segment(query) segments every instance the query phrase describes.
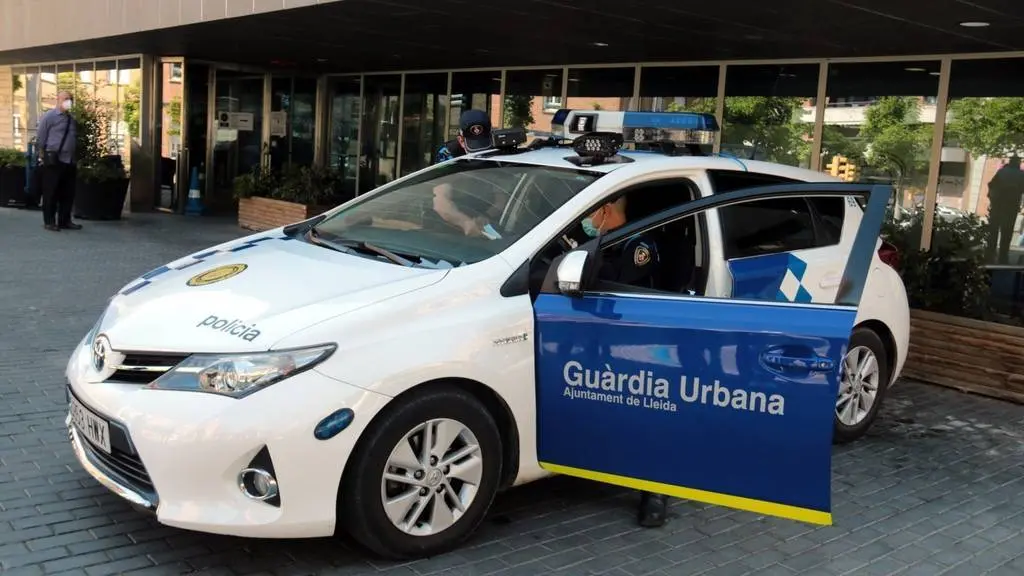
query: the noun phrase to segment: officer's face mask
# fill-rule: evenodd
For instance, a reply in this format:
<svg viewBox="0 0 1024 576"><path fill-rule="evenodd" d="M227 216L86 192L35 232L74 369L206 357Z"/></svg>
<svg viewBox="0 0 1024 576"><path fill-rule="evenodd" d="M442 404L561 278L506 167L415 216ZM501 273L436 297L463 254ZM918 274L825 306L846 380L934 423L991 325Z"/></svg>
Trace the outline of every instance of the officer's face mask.
<svg viewBox="0 0 1024 576"><path fill-rule="evenodd" d="M602 223L599 225L594 225L594 217L586 217L582 222L582 226L584 231L588 236L593 237L597 237L600 233L600 227L603 226L605 218L602 218ZM602 214L603 217L603 211Z"/></svg>

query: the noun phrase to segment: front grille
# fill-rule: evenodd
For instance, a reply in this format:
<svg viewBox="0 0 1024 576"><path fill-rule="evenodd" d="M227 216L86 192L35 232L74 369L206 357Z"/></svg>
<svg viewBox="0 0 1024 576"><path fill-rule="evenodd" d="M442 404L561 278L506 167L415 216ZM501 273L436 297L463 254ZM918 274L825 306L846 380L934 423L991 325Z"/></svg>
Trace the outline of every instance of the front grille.
<svg viewBox="0 0 1024 576"><path fill-rule="evenodd" d="M137 352L126 353L124 361L119 365L108 381L143 384L148 384L187 358L188 354L172 354Z"/></svg>
<svg viewBox="0 0 1024 576"><path fill-rule="evenodd" d="M154 485L130 438L128 431L122 424L104 417L93 411L98 416L107 421L110 437L111 452L107 453L101 448L95 445L82 433L78 433L79 443L92 463L105 474L124 486L135 491L155 504L157 497ZM81 402L69 387L67 392Z"/></svg>
<svg viewBox="0 0 1024 576"><path fill-rule="evenodd" d="M128 486L137 490L144 494L155 492L154 486L141 460L138 456L127 454L113 447L110 454L95 446L85 437L85 436L80 434L83 443L88 453L98 464L103 466L106 470L119 476Z"/></svg>

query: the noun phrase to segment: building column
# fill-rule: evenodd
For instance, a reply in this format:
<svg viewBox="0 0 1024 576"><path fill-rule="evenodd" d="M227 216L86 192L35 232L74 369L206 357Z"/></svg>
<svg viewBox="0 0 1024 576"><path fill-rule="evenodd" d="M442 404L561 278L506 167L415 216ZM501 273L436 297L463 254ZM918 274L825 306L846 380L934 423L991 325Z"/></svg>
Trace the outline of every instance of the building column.
<svg viewBox="0 0 1024 576"><path fill-rule="evenodd" d="M141 81L139 135L137 139L133 139L131 146L132 163L130 195L125 208L125 212L150 212L154 210L156 195L158 188L158 178L157 163L160 157L157 152L159 129L157 123L159 118L161 94L159 59L151 55L142 55L141 60Z"/></svg>
<svg viewBox="0 0 1024 576"><path fill-rule="evenodd" d="M0 66L0 147L14 147L14 126L13 122L14 110L14 90L12 68L9 66Z"/></svg>

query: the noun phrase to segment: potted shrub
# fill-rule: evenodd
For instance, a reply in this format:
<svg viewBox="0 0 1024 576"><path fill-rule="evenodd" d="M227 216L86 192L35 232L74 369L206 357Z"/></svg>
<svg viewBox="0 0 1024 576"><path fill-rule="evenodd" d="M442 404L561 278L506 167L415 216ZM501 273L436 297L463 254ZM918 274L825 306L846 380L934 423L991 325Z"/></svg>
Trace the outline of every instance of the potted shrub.
<svg viewBox="0 0 1024 576"><path fill-rule="evenodd" d="M120 220L128 190L129 179L119 157L109 157L94 162L78 164L74 216L84 220Z"/></svg>
<svg viewBox="0 0 1024 576"><path fill-rule="evenodd" d="M348 199L341 192L342 175L336 170L317 167L290 168L281 174L255 168L251 173L237 177L234 181L234 193L239 202L238 217L240 227L255 231L268 230L306 219L326 211L335 205Z"/></svg>
<svg viewBox="0 0 1024 576"><path fill-rule="evenodd" d="M27 160L24 152L15 148L0 148L0 207L11 206L22 206L26 204L26 168Z"/></svg>
<svg viewBox="0 0 1024 576"><path fill-rule="evenodd" d="M108 106L83 93L77 94L72 112L77 124L76 138L77 174L74 217L86 220L120 220L128 190L129 178L119 155L112 155L107 152L112 149L109 130L110 122L110 112Z"/></svg>
<svg viewBox="0 0 1024 576"><path fill-rule="evenodd" d="M906 287L911 310L910 354L903 372L905 377L1003 399L1024 402L1024 327L1020 326L1020 311L1014 312L1015 303L1006 304L992 294L992 284L1014 284L1022 272L1016 269L986 266L984 258L986 242L986 224L974 214L946 218L935 215L931 247L928 252L920 251L923 210L898 223L887 224L883 234L900 252L899 271ZM1001 276L1009 276L1007 283Z"/></svg>

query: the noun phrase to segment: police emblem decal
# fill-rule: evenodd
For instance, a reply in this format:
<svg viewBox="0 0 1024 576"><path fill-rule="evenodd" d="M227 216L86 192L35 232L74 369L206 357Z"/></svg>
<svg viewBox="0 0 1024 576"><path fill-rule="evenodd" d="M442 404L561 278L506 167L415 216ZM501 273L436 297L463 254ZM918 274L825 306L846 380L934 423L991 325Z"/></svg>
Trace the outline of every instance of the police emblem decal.
<svg viewBox="0 0 1024 576"><path fill-rule="evenodd" d="M99 335L94 341L92 345L92 360L93 368L98 372L102 372L105 367L107 355L109 354L111 349L109 341L105 335Z"/></svg>
<svg viewBox="0 0 1024 576"><path fill-rule="evenodd" d="M649 263L651 258L651 254L649 249L645 245L641 245L636 248L634 255L634 264L637 266L643 266Z"/></svg>
<svg viewBox="0 0 1024 576"><path fill-rule="evenodd" d="M211 269L196 275L189 279L186 284L192 287L204 286L229 279L243 272L248 266L245 264L230 264Z"/></svg>
<svg viewBox="0 0 1024 576"><path fill-rule="evenodd" d="M479 136L483 133L484 129L482 125L476 124L478 125L473 125L470 129L471 134L475 136Z"/></svg>

